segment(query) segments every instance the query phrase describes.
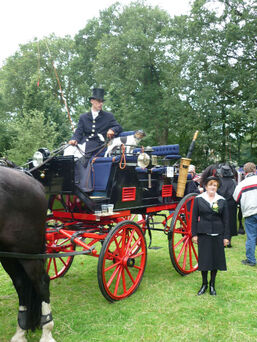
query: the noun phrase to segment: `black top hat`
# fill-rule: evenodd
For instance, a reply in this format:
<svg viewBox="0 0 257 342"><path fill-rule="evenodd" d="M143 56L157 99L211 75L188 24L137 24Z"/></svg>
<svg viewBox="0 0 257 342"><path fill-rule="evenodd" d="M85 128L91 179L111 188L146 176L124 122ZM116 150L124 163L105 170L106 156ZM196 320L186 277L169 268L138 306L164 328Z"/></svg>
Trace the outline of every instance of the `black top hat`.
<svg viewBox="0 0 257 342"><path fill-rule="evenodd" d="M104 89L100 88L94 88L93 91L93 93L91 97L89 97L89 100L94 99L104 101Z"/></svg>

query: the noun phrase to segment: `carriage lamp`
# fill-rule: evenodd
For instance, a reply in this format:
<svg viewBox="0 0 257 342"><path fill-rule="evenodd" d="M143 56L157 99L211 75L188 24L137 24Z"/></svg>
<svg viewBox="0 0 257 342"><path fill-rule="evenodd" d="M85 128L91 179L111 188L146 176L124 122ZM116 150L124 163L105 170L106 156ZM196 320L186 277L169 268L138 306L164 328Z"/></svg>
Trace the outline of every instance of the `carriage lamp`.
<svg viewBox="0 0 257 342"><path fill-rule="evenodd" d="M44 159L48 158L50 155L50 151L46 148L40 148L39 150L34 153L32 162L34 167L38 167L39 166L43 163Z"/></svg>
<svg viewBox="0 0 257 342"><path fill-rule="evenodd" d="M142 168L147 168L150 163L150 156L146 153L143 152L143 153L138 154L137 165Z"/></svg>
<svg viewBox="0 0 257 342"><path fill-rule="evenodd" d="M40 166L43 162L43 155L40 151L36 151L33 156L33 158L32 162L34 167Z"/></svg>

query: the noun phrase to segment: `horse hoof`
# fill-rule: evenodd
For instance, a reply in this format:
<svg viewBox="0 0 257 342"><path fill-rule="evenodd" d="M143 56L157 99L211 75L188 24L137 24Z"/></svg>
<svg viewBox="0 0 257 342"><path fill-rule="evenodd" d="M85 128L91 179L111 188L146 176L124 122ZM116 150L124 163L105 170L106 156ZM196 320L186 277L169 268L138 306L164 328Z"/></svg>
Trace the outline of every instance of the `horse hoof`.
<svg viewBox="0 0 257 342"><path fill-rule="evenodd" d="M48 338L50 339L42 338L41 337L40 342L56 342L56 340L52 337Z"/></svg>
<svg viewBox="0 0 257 342"><path fill-rule="evenodd" d="M26 340L25 336L18 336L14 335L10 341L11 342L27 342L27 338Z"/></svg>

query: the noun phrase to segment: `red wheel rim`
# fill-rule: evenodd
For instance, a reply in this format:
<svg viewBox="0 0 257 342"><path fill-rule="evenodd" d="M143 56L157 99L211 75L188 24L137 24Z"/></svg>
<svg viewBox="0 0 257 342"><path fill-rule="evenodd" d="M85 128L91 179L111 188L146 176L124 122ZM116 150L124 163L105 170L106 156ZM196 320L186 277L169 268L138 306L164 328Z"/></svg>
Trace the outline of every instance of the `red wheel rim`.
<svg viewBox="0 0 257 342"><path fill-rule="evenodd" d="M183 274L187 274L195 271L198 267L198 260L197 247L192 242L191 224L192 222L192 214L194 199L196 197L188 197L181 206L176 216L174 216L172 224L172 240L171 238L173 260L178 271Z"/></svg>
<svg viewBox="0 0 257 342"><path fill-rule="evenodd" d="M118 229L111 239L106 247L106 251L103 258L102 271L102 280L104 289L109 297L113 300L120 300L129 296L134 292L140 283L144 272L146 261L146 247L143 233L139 227L134 224L128 223Z"/></svg>

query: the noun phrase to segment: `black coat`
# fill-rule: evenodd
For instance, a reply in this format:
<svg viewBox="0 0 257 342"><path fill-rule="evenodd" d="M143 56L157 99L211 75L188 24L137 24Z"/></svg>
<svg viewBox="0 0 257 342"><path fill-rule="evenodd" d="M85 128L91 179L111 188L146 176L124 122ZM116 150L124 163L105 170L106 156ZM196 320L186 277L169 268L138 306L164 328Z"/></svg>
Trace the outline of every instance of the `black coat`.
<svg viewBox="0 0 257 342"><path fill-rule="evenodd" d="M199 234L222 234L224 239L230 239L230 233L228 221L228 211L227 204L225 199L218 199L218 203L219 209L217 214L211 207L209 203L200 195L195 198L192 217L192 236L195 236Z"/></svg>
<svg viewBox="0 0 257 342"><path fill-rule="evenodd" d="M96 148L104 143L97 134L101 134L106 141L107 130L112 129L116 136L122 131L122 127L118 124L114 117L112 113L103 111L101 110L95 120L93 120L91 111L87 113L81 114L77 128L74 134L70 140L76 140L80 145L86 141L86 152Z"/></svg>

